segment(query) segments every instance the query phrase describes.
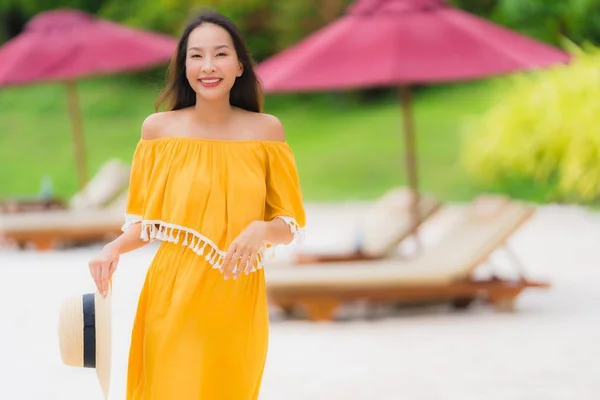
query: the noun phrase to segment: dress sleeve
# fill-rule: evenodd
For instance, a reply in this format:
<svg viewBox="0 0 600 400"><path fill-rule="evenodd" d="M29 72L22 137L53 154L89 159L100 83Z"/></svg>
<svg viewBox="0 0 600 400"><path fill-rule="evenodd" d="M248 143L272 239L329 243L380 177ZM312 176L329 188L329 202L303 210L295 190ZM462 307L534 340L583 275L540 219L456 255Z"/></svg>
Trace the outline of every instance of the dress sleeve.
<svg viewBox="0 0 600 400"><path fill-rule="evenodd" d="M266 185L267 189L265 213L265 220L269 221L279 217L289 226L291 231L294 235L294 242L300 241L303 237L303 232L306 222L306 217L296 164L292 150L286 143L278 144L270 148L268 154L268 163L266 173Z"/></svg>
<svg viewBox="0 0 600 400"><path fill-rule="evenodd" d="M129 183L128 196L126 207L125 220L122 231L126 230L131 226L142 221L143 218L145 198L148 190L148 184L154 163L153 161L154 157L150 146L145 146L143 142L139 142L134 152Z"/></svg>

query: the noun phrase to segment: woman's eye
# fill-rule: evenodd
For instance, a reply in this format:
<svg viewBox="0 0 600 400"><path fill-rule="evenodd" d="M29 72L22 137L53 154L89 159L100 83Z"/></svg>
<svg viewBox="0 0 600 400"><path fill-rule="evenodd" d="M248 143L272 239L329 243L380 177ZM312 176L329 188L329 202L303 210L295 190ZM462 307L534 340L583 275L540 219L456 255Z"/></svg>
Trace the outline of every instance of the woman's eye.
<svg viewBox="0 0 600 400"><path fill-rule="evenodd" d="M192 56L191 54L191 58L198 58L201 56L197 54L193 54Z"/></svg>
<svg viewBox="0 0 600 400"><path fill-rule="evenodd" d="M220 57L228 55L225 53L218 53L217 56Z"/></svg>

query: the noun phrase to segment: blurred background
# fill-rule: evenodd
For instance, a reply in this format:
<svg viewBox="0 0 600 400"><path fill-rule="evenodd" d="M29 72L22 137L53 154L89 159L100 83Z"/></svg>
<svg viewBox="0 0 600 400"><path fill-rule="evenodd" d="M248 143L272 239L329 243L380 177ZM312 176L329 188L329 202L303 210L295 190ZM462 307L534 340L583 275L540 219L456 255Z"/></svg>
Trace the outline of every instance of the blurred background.
<svg viewBox="0 0 600 400"><path fill-rule="evenodd" d="M414 122L416 126L420 187L445 201L464 201L487 189L534 201L572 201L592 205L598 198L600 171L591 161L598 152L597 130L589 118L595 118L593 96L597 83L595 43L600 36L600 3L592 0L547 1L539 0L453 0L452 5L537 40L578 54L572 65L532 73L430 84L420 83L414 88ZM303 93L267 94L265 111L281 117L297 156L306 200L374 199L391 186L405 183L401 118L396 83L384 86ZM4 0L0 5L0 44L21 33L29 20L41 12L67 6L124 24L177 36L195 6L212 6L231 17L241 28L258 63L295 44L344 15L352 0L272 0L154 1L92 1ZM39 191L44 176L50 176L53 193L60 197L72 196L78 188L65 87L60 84L52 83L2 89L0 93L0 196L33 195ZM93 173L111 156L127 160L139 135L140 122L153 110L154 100L164 81L166 62L151 70L78 80L81 113L85 130L86 168ZM361 67L365 75L374 59L368 59ZM553 120L541 118L554 113ZM32 55L31 63L41 62ZM551 110L559 110L561 117Z"/></svg>
<svg viewBox="0 0 600 400"><path fill-rule="evenodd" d="M100 398L93 372L65 367L59 359L55 329L58 306L65 295L93 289L86 262L106 241L120 233L133 150L140 137L141 122L153 111L176 40L190 16L205 6L230 17L243 30L265 91L265 111L280 117L295 155L308 215L305 241L279 250L266 272L272 317L271 351L261 399L427 400L506 399L594 400L599 396L598 290L600 170L600 0L69 0L0 0L0 316L0 377L7 399L62 399ZM112 399L123 399L129 334L138 293L156 245L123 256L115 294L115 340Z"/></svg>

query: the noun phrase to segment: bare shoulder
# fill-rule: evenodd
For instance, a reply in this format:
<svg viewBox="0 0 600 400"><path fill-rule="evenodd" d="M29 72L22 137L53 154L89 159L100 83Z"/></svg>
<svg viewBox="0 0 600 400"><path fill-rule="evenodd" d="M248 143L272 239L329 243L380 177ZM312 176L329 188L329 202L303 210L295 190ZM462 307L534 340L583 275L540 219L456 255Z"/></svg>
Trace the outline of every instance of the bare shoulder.
<svg viewBox="0 0 600 400"><path fill-rule="evenodd" d="M142 124L141 132L142 138L148 140L157 139L173 135L173 127L181 117L184 110L178 110L176 111L167 111L154 113L145 118Z"/></svg>
<svg viewBox="0 0 600 400"><path fill-rule="evenodd" d="M270 114L260 113L254 113L248 112L245 117L248 122L248 126L251 126L253 134L256 140L275 141L279 141L284 142L286 139L285 130L282 123L277 117Z"/></svg>
<svg viewBox="0 0 600 400"><path fill-rule="evenodd" d="M259 114L263 120L262 122L264 125L264 129L263 131L265 136L264 140L278 141L282 141L282 142L286 140L285 130L283 125L279 119L275 116L268 114Z"/></svg>
<svg viewBox="0 0 600 400"><path fill-rule="evenodd" d="M163 127L166 123L167 116L168 112L157 112L159 113L154 113L146 117L142 124L141 133L142 138L147 140L160 138L162 135Z"/></svg>

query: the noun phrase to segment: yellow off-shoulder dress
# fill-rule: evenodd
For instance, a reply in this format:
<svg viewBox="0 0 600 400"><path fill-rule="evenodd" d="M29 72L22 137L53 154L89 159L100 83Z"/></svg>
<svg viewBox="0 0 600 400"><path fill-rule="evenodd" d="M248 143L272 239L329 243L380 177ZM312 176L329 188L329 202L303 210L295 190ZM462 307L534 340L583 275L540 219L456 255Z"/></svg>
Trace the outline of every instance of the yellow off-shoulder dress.
<svg viewBox="0 0 600 400"><path fill-rule="evenodd" d="M268 252L272 251L272 244L265 243L250 275L241 274L237 280L225 279L218 269L232 241L253 221L280 218L288 224L296 240L300 238L306 220L297 171L292 151L287 142L252 140L233 141L180 137L140 139L134 153L124 231L134 223L142 223L142 239L162 241L148 270L141 293L132 332L127 381L127 400L256 400L258 396L267 353L268 337L268 314L263 263Z"/></svg>

